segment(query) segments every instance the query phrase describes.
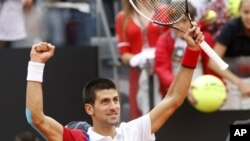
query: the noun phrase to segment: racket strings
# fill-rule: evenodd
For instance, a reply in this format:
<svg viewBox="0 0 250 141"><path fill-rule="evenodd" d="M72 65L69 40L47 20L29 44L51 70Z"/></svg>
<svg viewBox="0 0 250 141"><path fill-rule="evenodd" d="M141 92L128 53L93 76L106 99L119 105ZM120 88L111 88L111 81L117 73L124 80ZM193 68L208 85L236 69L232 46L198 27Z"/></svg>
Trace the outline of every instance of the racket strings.
<svg viewBox="0 0 250 141"><path fill-rule="evenodd" d="M180 20L182 19L182 18L185 14L186 5L185 0L131 0L133 4L134 7L144 15L144 17L146 17L154 22L162 24L166 24L168 25L176 23Z"/></svg>

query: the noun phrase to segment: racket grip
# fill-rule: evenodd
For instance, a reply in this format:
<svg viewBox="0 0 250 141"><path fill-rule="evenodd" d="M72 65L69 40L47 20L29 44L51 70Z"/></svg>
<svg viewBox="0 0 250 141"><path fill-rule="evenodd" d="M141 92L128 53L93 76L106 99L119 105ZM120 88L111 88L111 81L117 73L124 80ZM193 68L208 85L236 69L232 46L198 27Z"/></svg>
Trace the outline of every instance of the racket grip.
<svg viewBox="0 0 250 141"><path fill-rule="evenodd" d="M228 68L229 65L223 61L219 55L206 43L208 42L203 41L203 42L199 44L202 50L213 60L220 69L220 70L224 70Z"/></svg>

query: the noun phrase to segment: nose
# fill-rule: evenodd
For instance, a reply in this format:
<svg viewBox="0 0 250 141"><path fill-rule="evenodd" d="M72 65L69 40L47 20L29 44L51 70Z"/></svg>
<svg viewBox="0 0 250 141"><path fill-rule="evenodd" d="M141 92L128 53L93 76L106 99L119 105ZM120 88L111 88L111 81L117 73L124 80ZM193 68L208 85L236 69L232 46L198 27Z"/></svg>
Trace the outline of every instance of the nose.
<svg viewBox="0 0 250 141"><path fill-rule="evenodd" d="M120 106L119 103L120 102L113 101L111 102L110 103L110 108L112 109L116 109Z"/></svg>

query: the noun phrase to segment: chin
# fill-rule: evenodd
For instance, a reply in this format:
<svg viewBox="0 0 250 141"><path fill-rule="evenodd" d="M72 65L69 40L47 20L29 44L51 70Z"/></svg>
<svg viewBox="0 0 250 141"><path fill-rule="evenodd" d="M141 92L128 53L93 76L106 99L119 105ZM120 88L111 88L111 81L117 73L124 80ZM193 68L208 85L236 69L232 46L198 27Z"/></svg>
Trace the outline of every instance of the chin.
<svg viewBox="0 0 250 141"><path fill-rule="evenodd" d="M112 125L116 125L119 124L120 120L118 119L113 120L115 119L107 121L108 123Z"/></svg>

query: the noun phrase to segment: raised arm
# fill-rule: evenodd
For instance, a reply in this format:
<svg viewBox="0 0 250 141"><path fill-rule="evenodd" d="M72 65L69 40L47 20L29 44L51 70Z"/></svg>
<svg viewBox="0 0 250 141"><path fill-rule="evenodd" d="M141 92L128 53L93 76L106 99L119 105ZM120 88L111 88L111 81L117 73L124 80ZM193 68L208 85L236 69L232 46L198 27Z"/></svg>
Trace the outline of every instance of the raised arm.
<svg viewBox="0 0 250 141"><path fill-rule="evenodd" d="M43 137L50 141L62 141L63 130L63 126L53 119L45 115L43 111L43 98L42 83L43 69L46 62L53 56L55 48L53 45L46 43L43 42L33 45L30 54L30 59L28 67L27 83L26 96L26 117L28 121L28 123L40 133L41 133Z"/></svg>
<svg viewBox="0 0 250 141"><path fill-rule="evenodd" d="M200 53L200 49L197 44L204 40L204 37L200 31L200 29L195 26L194 27L190 29L185 33L184 38L186 41L188 46L183 57L182 64L178 73L175 77L168 91L168 92L161 102L155 107L154 107L150 113L151 123L151 132L154 133L163 125L176 110L179 106L181 106L185 99L188 93L194 70L196 66L198 58ZM191 35L193 34L196 37L194 41Z"/></svg>

